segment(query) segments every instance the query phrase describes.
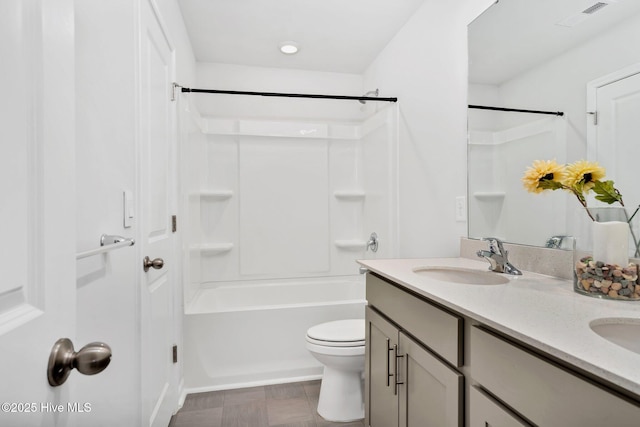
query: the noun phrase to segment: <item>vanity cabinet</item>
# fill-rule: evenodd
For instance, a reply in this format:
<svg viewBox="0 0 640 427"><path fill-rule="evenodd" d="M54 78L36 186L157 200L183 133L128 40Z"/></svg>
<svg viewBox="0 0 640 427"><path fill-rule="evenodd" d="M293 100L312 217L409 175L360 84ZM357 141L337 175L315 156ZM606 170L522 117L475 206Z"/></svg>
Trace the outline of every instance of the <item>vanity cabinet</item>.
<svg viewBox="0 0 640 427"><path fill-rule="evenodd" d="M493 427L554 426L563 427L640 426L640 398L614 390L613 386L570 365L563 364L509 336L491 329L469 316L463 316L401 285L368 272L367 283L365 378L365 425L370 427L447 426Z"/></svg>
<svg viewBox="0 0 640 427"><path fill-rule="evenodd" d="M461 331L462 319L410 294L369 273L367 280L367 298L369 305L366 309L365 401L365 425L372 427L420 426L461 427L464 422L463 412L464 376L450 365L457 365L462 356L458 335ZM444 358L433 347L447 354ZM442 333L441 328L448 329L448 333Z"/></svg>
<svg viewBox="0 0 640 427"><path fill-rule="evenodd" d="M397 393L396 376L397 365L394 351L397 350L399 330L395 325L385 319L370 308L366 306L365 313L366 330L365 335L366 342L365 357L365 396L366 408L365 421L367 426L378 427L398 427L398 410L399 406Z"/></svg>
<svg viewBox="0 0 640 427"><path fill-rule="evenodd" d="M470 366L473 379L497 398L537 425L565 427L605 426L628 427L640 425L640 407L637 403L618 395L595 382L541 357L520 345L496 333L482 327L474 326L470 330Z"/></svg>
<svg viewBox="0 0 640 427"><path fill-rule="evenodd" d="M399 426L435 426L452 427L462 426L464 421L463 413L464 379L463 375L439 360L428 351L424 349L420 343L412 339L401 331L399 335L398 376L398 393L400 405L399 418Z"/></svg>
<svg viewBox="0 0 640 427"><path fill-rule="evenodd" d="M521 419L516 415L501 405L490 396L483 390L474 385L469 388L469 427L531 427L531 425Z"/></svg>

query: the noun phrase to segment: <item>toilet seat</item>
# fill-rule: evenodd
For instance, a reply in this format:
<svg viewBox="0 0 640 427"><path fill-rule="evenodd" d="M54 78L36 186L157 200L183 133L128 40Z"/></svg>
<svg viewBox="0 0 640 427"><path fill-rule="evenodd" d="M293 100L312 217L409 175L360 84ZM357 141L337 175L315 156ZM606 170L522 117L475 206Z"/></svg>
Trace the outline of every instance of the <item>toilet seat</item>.
<svg viewBox="0 0 640 427"><path fill-rule="evenodd" d="M315 345L329 347L361 347L365 345L365 340L357 341L353 341L341 342L321 340L314 339L307 336L306 339L307 342Z"/></svg>
<svg viewBox="0 0 640 427"><path fill-rule="evenodd" d="M308 339L306 343L306 348L313 353L317 353L318 355L333 356L341 356L345 357L352 356L363 356L365 353L365 345L353 346L338 346L318 345L311 342L310 343Z"/></svg>
<svg viewBox="0 0 640 427"><path fill-rule="evenodd" d="M364 319L346 319L319 324L308 329L306 338L307 342L320 346L335 347L359 347L365 345L365 328Z"/></svg>

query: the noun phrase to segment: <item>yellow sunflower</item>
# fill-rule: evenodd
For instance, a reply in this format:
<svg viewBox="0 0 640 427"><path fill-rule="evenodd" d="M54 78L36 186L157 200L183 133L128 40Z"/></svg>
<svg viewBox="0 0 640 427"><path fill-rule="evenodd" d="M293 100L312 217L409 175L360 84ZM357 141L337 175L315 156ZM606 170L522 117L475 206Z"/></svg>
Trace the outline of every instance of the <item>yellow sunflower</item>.
<svg viewBox="0 0 640 427"><path fill-rule="evenodd" d="M559 164L554 160L536 160L525 172L522 181L528 192L539 193L547 189L554 189L561 188L561 184L565 178L565 170L564 166ZM547 184L558 184L553 187Z"/></svg>
<svg viewBox="0 0 640 427"><path fill-rule="evenodd" d="M606 173L605 169L596 162L590 162L585 160L581 160L567 166L563 182L567 186L578 191L579 193L588 192L594 187L596 181L600 181L605 178Z"/></svg>

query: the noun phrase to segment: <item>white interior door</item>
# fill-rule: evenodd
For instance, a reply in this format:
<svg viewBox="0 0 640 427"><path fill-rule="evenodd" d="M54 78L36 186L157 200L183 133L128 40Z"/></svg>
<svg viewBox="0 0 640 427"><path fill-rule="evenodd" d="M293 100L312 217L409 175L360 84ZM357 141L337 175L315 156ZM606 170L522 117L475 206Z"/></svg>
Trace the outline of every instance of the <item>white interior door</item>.
<svg viewBox="0 0 640 427"><path fill-rule="evenodd" d="M77 372L73 371L65 384L53 388L47 382L47 364L52 347L59 338L75 338L75 226L73 214L75 210L74 175L74 73L73 0L38 1L32 0L3 0L0 4L0 41L1 73L5 86L0 97L0 221L3 241L0 247L0 402L0 426L65 426L73 424L75 415L68 405L77 399L69 392Z"/></svg>
<svg viewBox="0 0 640 427"><path fill-rule="evenodd" d="M607 170L607 178L615 181L616 188L621 191L625 204L631 212L640 204L640 194L636 191L637 177L637 162L640 157L640 146L637 142L640 129L640 68L636 73L616 79L595 89L595 110L597 114L597 121L589 120L589 125L593 130L591 134L595 136L593 157Z"/></svg>
<svg viewBox="0 0 640 427"><path fill-rule="evenodd" d="M142 416L144 425L166 427L177 403L177 390L172 353L174 342L174 308L175 265L174 238L171 218L175 202L175 133L174 129L175 107L170 99L170 90L173 79L174 61L173 49L164 32L152 3L148 0L141 0L140 17L140 98L140 201L141 235L140 242L141 258L148 256L150 260L158 260L155 266L144 272L142 259L140 260L141 284L141 326Z"/></svg>

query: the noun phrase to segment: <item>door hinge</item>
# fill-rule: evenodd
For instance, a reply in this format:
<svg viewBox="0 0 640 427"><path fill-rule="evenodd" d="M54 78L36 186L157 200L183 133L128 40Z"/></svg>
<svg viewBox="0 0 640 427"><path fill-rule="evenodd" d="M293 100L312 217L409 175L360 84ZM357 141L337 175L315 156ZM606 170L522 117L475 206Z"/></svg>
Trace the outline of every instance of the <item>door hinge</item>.
<svg viewBox="0 0 640 427"><path fill-rule="evenodd" d="M173 233L177 232L177 215L172 215L171 219L172 227L171 225L172 231Z"/></svg>
<svg viewBox="0 0 640 427"><path fill-rule="evenodd" d="M598 123L598 112L596 111L591 111L593 112L588 112L586 113L593 116L593 125L597 125Z"/></svg>
<svg viewBox="0 0 640 427"><path fill-rule="evenodd" d="M177 345L173 345L172 350L172 360L174 364L178 362L178 349Z"/></svg>

